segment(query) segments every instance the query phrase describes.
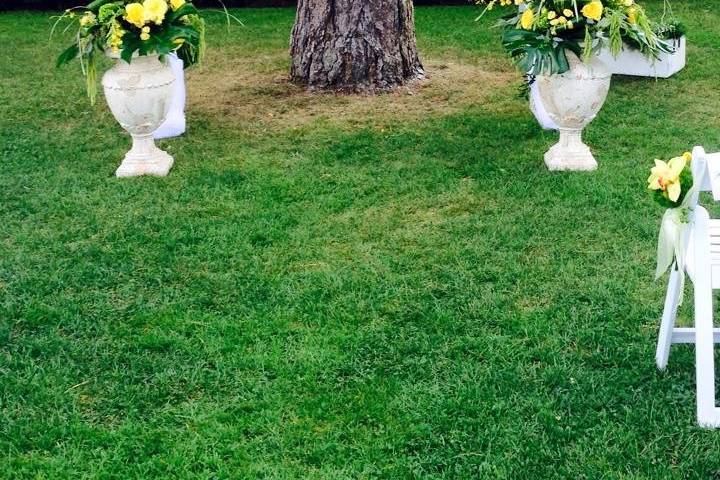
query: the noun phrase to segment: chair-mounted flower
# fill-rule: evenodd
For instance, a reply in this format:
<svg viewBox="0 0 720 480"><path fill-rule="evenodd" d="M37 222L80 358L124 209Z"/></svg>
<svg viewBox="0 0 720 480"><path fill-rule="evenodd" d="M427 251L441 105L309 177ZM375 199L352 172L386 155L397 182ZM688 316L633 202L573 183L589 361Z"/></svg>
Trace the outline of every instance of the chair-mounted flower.
<svg viewBox="0 0 720 480"><path fill-rule="evenodd" d="M673 158L667 162L656 159L655 164L648 179L648 188L652 191L657 202L668 208L675 208L681 206L683 201L693 184L693 179L690 167L692 156L688 151L681 156Z"/></svg>
<svg viewBox="0 0 720 480"><path fill-rule="evenodd" d="M86 6L69 9L57 20L56 25L65 18L77 19L77 31L74 44L68 48L58 57L57 65L61 66L79 57L87 82L87 93L94 104L97 88L97 72L96 67L97 55L111 53L130 63L134 55L143 56L153 54L165 55L174 52L182 59L186 67L198 63L204 54L205 42L204 38L205 28L203 21L194 5L188 0L145 0L141 2L133 0L96 0Z"/></svg>
<svg viewBox="0 0 720 480"><path fill-rule="evenodd" d="M647 181L649 189L658 203L666 209L662 219L658 238L656 271L655 275L656 279L661 277L671 266L675 262L680 274L680 292L684 283L684 269L687 246L687 230L690 218L690 211L697 202L700 187L703 183L704 169L700 169L698 173L700 178L694 178L691 165L692 157L691 152L687 152L666 162L655 159L655 164ZM682 292L678 301L682 304Z"/></svg>
<svg viewBox="0 0 720 480"><path fill-rule="evenodd" d="M512 11L500 20L499 25L503 30L503 45L524 72L531 76L561 74L569 69L566 53L567 49L587 60L607 43L614 56L622 50L624 41L632 45L648 56L655 58L662 52L671 52L672 48L658 37L643 7L633 0L475 0L480 4L487 5L483 14L496 6L509 7Z"/></svg>

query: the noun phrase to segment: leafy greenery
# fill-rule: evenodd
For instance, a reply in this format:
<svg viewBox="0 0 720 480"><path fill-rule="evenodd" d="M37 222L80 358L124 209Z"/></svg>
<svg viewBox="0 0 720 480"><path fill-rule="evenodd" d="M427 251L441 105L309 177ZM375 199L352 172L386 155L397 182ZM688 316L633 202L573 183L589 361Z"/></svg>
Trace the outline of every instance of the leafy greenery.
<svg viewBox="0 0 720 480"><path fill-rule="evenodd" d="M177 158L169 178L120 181L111 176L130 143L101 100L92 108L83 98L82 78L53 69L47 46L47 14L0 13L0 61L0 448L0 478L9 479L227 479L649 479L708 480L720 472L720 433L695 427L694 350L674 345L667 373L656 372L653 356L665 285L652 279L661 209L645 192L649 158L669 158L695 144L720 151L718 70L719 13L714 0L678 2L676 14L687 20L690 33L688 68L669 80L615 77L607 103L585 134L601 165L597 173L550 174L542 163L542 154L558 136L541 130L505 80L519 78L491 29L474 22L474 8L416 8L418 41L430 79L422 88L380 98L306 94L286 86L288 36L295 16L291 9L239 10L246 27L227 30L222 20L208 19L209 54L201 67L188 72L189 135L160 144ZM686 323L691 310L689 292L681 317ZM647 12L658 13L662 3L650 1ZM368 104L378 105L371 116L362 112Z"/></svg>
<svg viewBox="0 0 720 480"><path fill-rule="evenodd" d="M573 39L555 38L551 39L543 37L541 38L534 32L514 28L503 31L502 43L521 70L531 77L537 76L545 72L554 72L561 73L569 70L569 64L565 52L569 50L575 53L578 57L582 55L582 47Z"/></svg>
<svg viewBox="0 0 720 480"><path fill-rule="evenodd" d="M655 32L658 37L664 39L678 39L686 35L687 35L687 29L683 23L677 20L674 20L669 22L662 22L658 24L653 26Z"/></svg>
<svg viewBox="0 0 720 480"><path fill-rule="evenodd" d="M643 7L634 0L526 0L476 0L480 4L487 4L484 13L498 5L512 10L497 25L503 30L502 43L523 72L532 77L541 74L562 74L570 68L565 54L568 50L580 56L578 52L582 51L582 58L587 60L606 46L615 55L619 54L625 42L633 46L650 58L656 58L662 52L672 52L672 47L658 36Z"/></svg>

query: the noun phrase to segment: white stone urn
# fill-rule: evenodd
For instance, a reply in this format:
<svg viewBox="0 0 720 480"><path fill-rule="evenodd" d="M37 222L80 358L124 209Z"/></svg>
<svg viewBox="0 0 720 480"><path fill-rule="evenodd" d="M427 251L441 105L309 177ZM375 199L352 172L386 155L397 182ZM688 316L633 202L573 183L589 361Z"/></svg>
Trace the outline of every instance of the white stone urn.
<svg viewBox="0 0 720 480"><path fill-rule="evenodd" d="M544 159L549 170L596 170L597 163L589 148L582 140L582 131L597 115L605 101L609 90L612 74L600 60L594 56L586 64L573 53L567 50L567 57L571 68L563 74L537 76L536 80L541 100L550 118L557 124L560 134L559 142L550 148L545 154Z"/></svg>
<svg viewBox="0 0 720 480"><path fill-rule="evenodd" d="M117 177L129 177L143 175L167 176L173 164L173 158L167 153L156 146L154 142L153 133L165 121L171 102L175 77L167 62L160 59L158 55L134 56L129 64L116 55L109 54L110 58L116 58L116 64L103 75L102 82L107 102L114 116L123 128L131 134L133 142L132 147L115 173Z"/></svg>

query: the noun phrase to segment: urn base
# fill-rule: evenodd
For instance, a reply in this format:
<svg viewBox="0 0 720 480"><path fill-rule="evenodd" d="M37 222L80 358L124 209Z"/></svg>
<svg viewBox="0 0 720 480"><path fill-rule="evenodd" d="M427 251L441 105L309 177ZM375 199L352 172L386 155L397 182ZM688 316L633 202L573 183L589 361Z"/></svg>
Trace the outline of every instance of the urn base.
<svg viewBox="0 0 720 480"><path fill-rule="evenodd" d="M571 150L563 147L559 144L556 144L547 151L544 156L544 160L546 165L550 171L592 171L598 169L598 164L591 152L589 147L585 145L579 146Z"/></svg>
<svg viewBox="0 0 720 480"><path fill-rule="evenodd" d="M166 152L156 147L151 135L133 136L133 147L126 155L123 161L115 173L116 177L120 178L147 175L162 177L167 176L174 163L173 157Z"/></svg>
<svg viewBox="0 0 720 480"><path fill-rule="evenodd" d="M544 158L546 166L552 171L589 171L596 170L598 165L588 146L582 142L580 129L566 129L560 128L560 141L551 147L545 154Z"/></svg>

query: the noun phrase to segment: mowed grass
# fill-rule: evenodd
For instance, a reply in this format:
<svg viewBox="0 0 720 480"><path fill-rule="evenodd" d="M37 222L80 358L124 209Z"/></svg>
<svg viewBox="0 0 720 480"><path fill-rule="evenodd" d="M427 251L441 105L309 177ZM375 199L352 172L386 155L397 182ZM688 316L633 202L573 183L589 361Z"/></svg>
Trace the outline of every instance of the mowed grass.
<svg viewBox="0 0 720 480"><path fill-rule="evenodd" d="M189 134L160 144L176 157L170 177L117 180L112 173L130 143L103 104L88 106L78 68L54 69L53 61L62 44L48 44L49 13L0 13L0 223L0 478L253 478L704 479L720 477L720 434L695 426L694 353L689 346L674 347L668 373L654 368L654 349L665 283L652 281L655 243L661 212L644 190L651 159L672 157L697 144L720 151L718 25L720 16L712 0L675 2L675 11L690 27L688 69L669 80L615 78L607 104L585 135L601 166L595 173L549 173L541 157L557 136L540 130L514 88L519 79L500 48L490 20L474 24L477 8L417 8L418 42L431 79L422 85L377 98L310 95L285 83L293 10L238 10L245 26L226 30L220 15L211 16L209 61L189 75ZM650 10L660 12L663 2L651 1Z"/></svg>

